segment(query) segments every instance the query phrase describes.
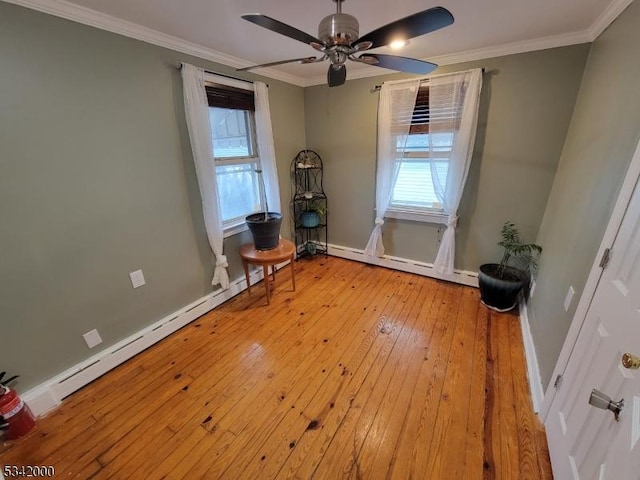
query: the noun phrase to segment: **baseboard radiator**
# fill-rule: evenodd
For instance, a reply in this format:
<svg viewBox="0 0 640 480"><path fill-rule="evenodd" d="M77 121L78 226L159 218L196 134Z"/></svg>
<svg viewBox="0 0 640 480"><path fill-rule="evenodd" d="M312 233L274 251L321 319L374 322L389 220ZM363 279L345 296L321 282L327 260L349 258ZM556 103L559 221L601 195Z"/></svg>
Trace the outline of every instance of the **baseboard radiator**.
<svg viewBox="0 0 640 480"><path fill-rule="evenodd" d="M219 289L195 301L82 362L33 388L22 395L36 416L41 416L60 404L63 399L102 375L121 364L245 290L247 286L244 276L232 282L228 290ZM457 270L451 275L441 274L435 271L432 264L386 255L381 258L365 256L363 250L329 244L328 249L329 255L456 283L473 287L478 287L477 273L468 271ZM263 279L262 269L254 269L249 276L252 285ZM285 266L288 262L283 262L278 268Z"/></svg>

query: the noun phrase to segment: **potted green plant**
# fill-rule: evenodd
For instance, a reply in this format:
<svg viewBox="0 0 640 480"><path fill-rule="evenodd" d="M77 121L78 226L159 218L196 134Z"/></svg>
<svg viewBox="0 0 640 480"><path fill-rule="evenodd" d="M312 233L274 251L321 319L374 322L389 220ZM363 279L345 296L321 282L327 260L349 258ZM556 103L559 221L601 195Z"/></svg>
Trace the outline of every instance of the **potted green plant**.
<svg viewBox="0 0 640 480"><path fill-rule="evenodd" d="M326 212L324 206L317 202L311 202L304 211L301 212L300 217L300 224L304 227L309 228L313 228L317 227L320 223L320 219Z"/></svg>
<svg viewBox="0 0 640 480"><path fill-rule="evenodd" d="M279 244L280 230L282 219L282 214L275 212L269 212L268 202L267 201L264 180L261 169L256 169L260 182L261 189L260 192L265 208L262 212L252 214L246 217L245 220L254 240L254 244L257 250L268 250L276 248Z"/></svg>
<svg viewBox="0 0 640 480"><path fill-rule="evenodd" d="M543 248L533 243L527 244L523 243L516 227L512 222L508 221L503 224L501 231L501 241L497 244L504 249L503 255L499 264L485 264L480 266L479 273L479 285L482 303L497 311L503 312L511 310L516 306L519 294L528 283L537 266L538 258Z"/></svg>

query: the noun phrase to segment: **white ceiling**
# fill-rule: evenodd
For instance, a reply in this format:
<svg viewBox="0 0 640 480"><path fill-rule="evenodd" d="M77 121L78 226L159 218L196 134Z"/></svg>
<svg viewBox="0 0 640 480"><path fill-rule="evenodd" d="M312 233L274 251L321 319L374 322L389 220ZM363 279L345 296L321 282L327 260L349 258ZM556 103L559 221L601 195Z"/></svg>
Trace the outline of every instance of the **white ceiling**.
<svg viewBox="0 0 640 480"><path fill-rule="evenodd" d="M315 51L302 43L257 26L240 18L243 13L262 13L316 36L318 23L325 16L335 12L335 3L330 0L36 0L5 0L7 1L193 54L235 67L315 55ZM354 16L360 21L360 36L385 24L440 4L451 11L455 18L454 24L436 32L416 38L404 50L392 52L384 48L375 49L379 53L392 53L447 64L533 50L592 41L634 0L345 0L342 11ZM324 83L328 62L311 65L290 64L255 71L261 74L303 86ZM348 62L348 79L389 73L389 70Z"/></svg>

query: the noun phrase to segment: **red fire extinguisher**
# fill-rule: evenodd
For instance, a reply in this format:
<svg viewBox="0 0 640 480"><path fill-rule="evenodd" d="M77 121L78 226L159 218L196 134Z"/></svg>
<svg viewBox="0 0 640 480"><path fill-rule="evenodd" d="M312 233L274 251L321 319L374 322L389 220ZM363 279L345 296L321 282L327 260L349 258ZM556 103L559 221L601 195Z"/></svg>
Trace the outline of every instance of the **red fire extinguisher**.
<svg viewBox="0 0 640 480"><path fill-rule="evenodd" d="M9 440L17 439L25 435L31 431L35 425L35 419L30 409L14 390L1 383L0 384L0 417L4 419L3 423L4 439ZM6 383L16 378L9 379Z"/></svg>

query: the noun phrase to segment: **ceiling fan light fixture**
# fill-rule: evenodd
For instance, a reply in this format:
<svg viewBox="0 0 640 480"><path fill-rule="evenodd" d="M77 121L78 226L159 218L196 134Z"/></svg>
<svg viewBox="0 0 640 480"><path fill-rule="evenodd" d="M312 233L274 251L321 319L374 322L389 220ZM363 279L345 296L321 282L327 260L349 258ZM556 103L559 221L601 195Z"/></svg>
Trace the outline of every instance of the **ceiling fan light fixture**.
<svg viewBox="0 0 640 480"><path fill-rule="evenodd" d="M398 50L408 45L409 44L409 40L401 39L397 39L392 41L389 45L390 48L394 50Z"/></svg>

